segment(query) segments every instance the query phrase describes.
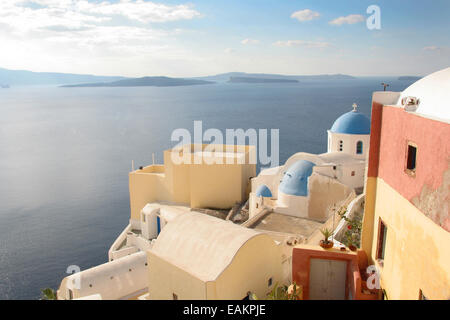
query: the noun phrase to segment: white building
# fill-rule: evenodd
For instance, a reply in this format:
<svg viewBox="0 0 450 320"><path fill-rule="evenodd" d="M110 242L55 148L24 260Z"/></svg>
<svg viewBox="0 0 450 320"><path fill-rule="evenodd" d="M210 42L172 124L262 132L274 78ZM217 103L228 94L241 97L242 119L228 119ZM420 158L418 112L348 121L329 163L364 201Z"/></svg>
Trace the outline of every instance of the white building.
<svg viewBox="0 0 450 320"><path fill-rule="evenodd" d="M330 207L345 199L353 190L359 193L362 189L364 184L365 166L368 153L370 134L370 118L357 111L357 104L353 104L353 110L340 116L328 131L328 152L323 154L297 153L293 155L281 166L263 170L257 177L252 179L252 185L250 197L250 217L254 217L263 210L269 208L275 212L303 218L308 218L320 221L325 221Z"/></svg>

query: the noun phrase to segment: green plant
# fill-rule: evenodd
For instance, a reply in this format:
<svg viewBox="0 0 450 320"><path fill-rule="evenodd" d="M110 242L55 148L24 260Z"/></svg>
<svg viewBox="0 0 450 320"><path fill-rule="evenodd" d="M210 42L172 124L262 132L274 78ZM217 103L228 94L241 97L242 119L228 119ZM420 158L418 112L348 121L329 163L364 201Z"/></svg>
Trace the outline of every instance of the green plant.
<svg viewBox="0 0 450 320"><path fill-rule="evenodd" d="M341 206L337 213L339 216L343 217L347 211L347 207L346 206L342 206L342 208Z"/></svg>
<svg viewBox="0 0 450 320"><path fill-rule="evenodd" d="M359 247L360 245L362 225L362 216L357 214L351 219L350 219L344 215L345 213L343 214L339 214L347 223L347 229L343 235L344 241L343 241L345 245L349 247L352 246Z"/></svg>
<svg viewBox="0 0 450 320"><path fill-rule="evenodd" d="M255 293L249 292L248 296L249 298L249 300L259 300Z"/></svg>
<svg viewBox="0 0 450 320"><path fill-rule="evenodd" d="M46 288L41 290L41 300L56 300L57 298L56 291L50 288Z"/></svg>
<svg viewBox="0 0 450 320"><path fill-rule="evenodd" d="M297 300L301 299L302 292L301 291L301 287L298 287L295 282L290 286L288 286L284 285L280 286L276 283L273 289L269 292L267 296L267 300Z"/></svg>
<svg viewBox="0 0 450 320"><path fill-rule="evenodd" d="M333 232L334 231L327 229L329 228L325 228L325 229L320 230L322 234L324 237L323 243L328 244L332 242L329 240L328 239L332 236Z"/></svg>

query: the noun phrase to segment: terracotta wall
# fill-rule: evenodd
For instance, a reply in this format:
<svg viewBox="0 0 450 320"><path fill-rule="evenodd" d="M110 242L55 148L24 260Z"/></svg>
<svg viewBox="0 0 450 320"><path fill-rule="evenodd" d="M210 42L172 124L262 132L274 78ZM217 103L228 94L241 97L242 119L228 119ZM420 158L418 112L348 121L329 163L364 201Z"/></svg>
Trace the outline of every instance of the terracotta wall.
<svg viewBox="0 0 450 320"><path fill-rule="evenodd" d="M436 223L450 232L450 219L449 215L450 201L449 185L450 181L450 124L430 119L411 113L406 112L401 108L390 106L380 107L377 103L373 103L373 118L372 128L373 138L370 153L369 176L377 176L382 179ZM408 142L412 142L417 145L416 170L415 175L407 174L406 170L407 148ZM381 128L379 143L379 160L376 149L378 129ZM377 121L381 114L381 124ZM378 162L378 170L375 168Z"/></svg>
<svg viewBox="0 0 450 320"><path fill-rule="evenodd" d="M348 251L342 252L337 249L323 249L319 246L301 245L293 248L292 267L292 274L293 282L303 287L303 299L309 299L310 259L340 260L343 261L348 261L347 269L346 292L347 299L350 295L356 300L373 300L377 299L377 295L369 295L363 294L361 289L362 285L362 279L360 273L357 253Z"/></svg>

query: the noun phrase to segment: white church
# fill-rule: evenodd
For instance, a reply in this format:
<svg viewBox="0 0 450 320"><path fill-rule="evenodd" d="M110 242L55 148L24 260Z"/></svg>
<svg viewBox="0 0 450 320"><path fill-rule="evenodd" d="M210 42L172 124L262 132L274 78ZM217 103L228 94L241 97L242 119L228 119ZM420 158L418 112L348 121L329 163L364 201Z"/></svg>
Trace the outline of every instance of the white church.
<svg viewBox="0 0 450 320"><path fill-rule="evenodd" d="M262 170L259 175L251 180L250 206L250 219L262 211L268 209L274 212L324 222L327 218L330 207L346 199L353 192L361 194L364 184L365 169L370 137L370 118L357 111L357 105L353 103L353 110L340 116L328 131L328 145L327 152L319 155L300 152L291 156L284 165Z"/></svg>

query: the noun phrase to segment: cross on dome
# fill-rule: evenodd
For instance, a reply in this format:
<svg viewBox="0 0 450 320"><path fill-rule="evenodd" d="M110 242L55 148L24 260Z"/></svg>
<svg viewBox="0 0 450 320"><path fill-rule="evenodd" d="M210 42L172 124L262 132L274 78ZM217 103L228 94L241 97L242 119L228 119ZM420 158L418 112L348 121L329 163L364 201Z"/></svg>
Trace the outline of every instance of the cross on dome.
<svg viewBox="0 0 450 320"><path fill-rule="evenodd" d="M353 103L352 108L353 106L353 112L357 112L357 107L358 107L356 103Z"/></svg>

